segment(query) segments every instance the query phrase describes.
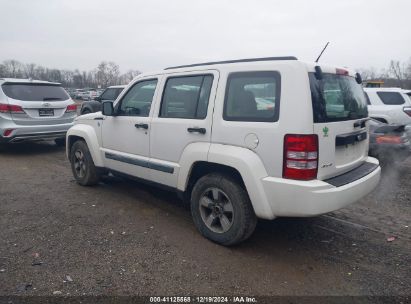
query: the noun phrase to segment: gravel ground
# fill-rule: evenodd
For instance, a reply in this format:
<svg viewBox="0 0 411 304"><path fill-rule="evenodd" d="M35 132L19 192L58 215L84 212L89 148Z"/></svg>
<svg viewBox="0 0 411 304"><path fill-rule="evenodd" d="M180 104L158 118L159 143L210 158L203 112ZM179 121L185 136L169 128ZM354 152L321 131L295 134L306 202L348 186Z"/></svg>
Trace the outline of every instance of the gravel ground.
<svg viewBox="0 0 411 304"><path fill-rule="evenodd" d="M247 242L235 247L225 248L208 241L198 234L191 220L189 209L172 193L132 181L109 177L95 187L81 187L75 183L63 149L48 143L31 143L5 147L0 154L0 295L51 295L58 290L63 295L196 295L326 295L409 296L411 288L411 239L409 226L411 221L411 159L395 167L384 168L382 180L376 191L349 207L327 215L305 219L278 219L274 221L260 221L254 234ZM396 237L390 242L386 240L390 237Z"/></svg>

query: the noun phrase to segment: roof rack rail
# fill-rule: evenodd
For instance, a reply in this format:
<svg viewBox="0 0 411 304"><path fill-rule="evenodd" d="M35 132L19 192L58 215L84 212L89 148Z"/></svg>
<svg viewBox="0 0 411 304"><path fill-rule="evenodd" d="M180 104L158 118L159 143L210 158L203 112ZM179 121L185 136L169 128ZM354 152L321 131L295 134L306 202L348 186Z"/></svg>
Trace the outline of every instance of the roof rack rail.
<svg viewBox="0 0 411 304"><path fill-rule="evenodd" d="M234 60L220 61L201 63L193 64L177 66L169 67L165 68L165 70L180 68L192 67L209 65L222 64L237 63L246 62L267 61L271 61L292 60L298 60L296 57L292 56L285 56L281 57L272 57L254 58L242 59Z"/></svg>

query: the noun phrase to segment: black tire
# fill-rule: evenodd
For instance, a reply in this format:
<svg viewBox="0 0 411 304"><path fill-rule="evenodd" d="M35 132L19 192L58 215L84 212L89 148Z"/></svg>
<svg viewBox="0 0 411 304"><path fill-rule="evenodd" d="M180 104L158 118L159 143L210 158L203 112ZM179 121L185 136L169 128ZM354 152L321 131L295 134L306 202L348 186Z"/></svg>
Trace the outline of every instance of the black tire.
<svg viewBox="0 0 411 304"><path fill-rule="evenodd" d="M56 145L60 147L61 147L65 146L66 142L66 139L64 138L58 138L54 140Z"/></svg>
<svg viewBox="0 0 411 304"><path fill-rule="evenodd" d="M91 110L90 110L87 108L85 109L81 112L81 115L89 114L92 113Z"/></svg>
<svg viewBox="0 0 411 304"><path fill-rule="evenodd" d="M195 226L203 236L215 242L225 246L235 245L249 238L255 229L257 223L257 219L246 190L233 178L229 176L216 173L212 173L202 177L195 183L191 196L191 211ZM209 199L213 202L222 201L222 204L216 204L211 207L204 207L204 203ZM227 209L233 210L230 219L230 212L226 213L225 208L217 205L225 205L228 201L232 206ZM230 225L223 225L221 220L224 216L230 221ZM206 224L211 217L211 225ZM207 210L211 211L207 216Z"/></svg>
<svg viewBox="0 0 411 304"><path fill-rule="evenodd" d="M82 140L78 140L72 145L70 152L70 159L73 175L79 184L85 186L89 186L97 184L99 181L101 176L95 166L88 148L87 144Z"/></svg>

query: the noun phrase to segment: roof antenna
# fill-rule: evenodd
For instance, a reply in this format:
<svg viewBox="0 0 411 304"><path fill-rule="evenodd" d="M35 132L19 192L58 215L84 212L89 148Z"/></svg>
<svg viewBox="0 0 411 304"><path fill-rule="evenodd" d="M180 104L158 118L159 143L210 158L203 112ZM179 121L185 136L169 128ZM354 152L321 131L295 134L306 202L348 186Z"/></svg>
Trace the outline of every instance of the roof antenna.
<svg viewBox="0 0 411 304"><path fill-rule="evenodd" d="M328 41L318 57L315 62L318 63L319 60L326 49L328 47L329 43Z"/></svg>

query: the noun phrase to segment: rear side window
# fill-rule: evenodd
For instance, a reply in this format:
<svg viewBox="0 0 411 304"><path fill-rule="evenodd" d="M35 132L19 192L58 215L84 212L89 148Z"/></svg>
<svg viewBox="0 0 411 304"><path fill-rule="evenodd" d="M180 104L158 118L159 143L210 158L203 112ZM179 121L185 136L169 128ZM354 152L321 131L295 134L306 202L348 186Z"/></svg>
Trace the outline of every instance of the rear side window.
<svg viewBox="0 0 411 304"><path fill-rule="evenodd" d="M377 94L383 103L387 105L401 105L405 103L405 101L403 97L400 93L396 92L377 92Z"/></svg>
<svg viewBox="0 0 411 304"><path fill-rule="evenodd" d="M55 101L66 100L70 98L66 91L60 86L56 85L43 84L11 83L6 83L2 85L3 92L10 98L25 101Z"/></svg>
<svg viewBox="0 0 411 304"><path fill-rule="evenodd" d="M231 73L227 80L227 87L226 91L223 116L224 120L232 121L274 122L278 121L279 115L280 92L281 84L281 78L279 72L270 71L264 72L247 72Z"/></svg>
<svg viewBox="0 0 411 304"><path fill-rule="evenodd" d="M315 77L314 73L309 73L310 84L313 107L314 122L317 123L341 121L365 118L368 116L367 103L366 96L362 87L353 77L342 75L323 73L323 79L319 80Z"/></svg>
<svg viewBox="0 0 411 304"><path fill-rule="evenodd" d="M203 119L207 116L207 112L213 77L212 75L203 75L199 76L173 77L167 79L162 100L161 108L159 117L168 118L202 119Z"/></svg>

